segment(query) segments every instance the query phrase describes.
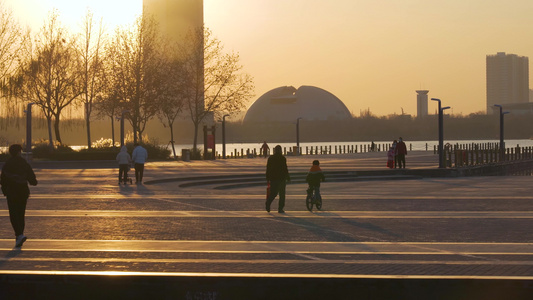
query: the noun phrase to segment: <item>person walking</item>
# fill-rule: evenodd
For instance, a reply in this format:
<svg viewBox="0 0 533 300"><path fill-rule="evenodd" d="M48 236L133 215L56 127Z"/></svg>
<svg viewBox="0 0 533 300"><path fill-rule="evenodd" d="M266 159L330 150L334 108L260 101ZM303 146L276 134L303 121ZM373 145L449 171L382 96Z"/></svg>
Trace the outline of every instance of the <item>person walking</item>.
<svg viewBox="0 0 533 300"><path fill-rule="evenodd" d="M148 154L146 149L137 143L134 144L135 147L132 154L132 159L134 163L135 175L136 180L136 184L142 184L142 182L144 171L144 165L148 157Z"/></svg>
<svg viewBox="0 0 533 300"><path fill-rule="evenodd" d="M392 147L390 147L388 152L387 153L387 167L392 169L393 167L394 169L394 159L395 155L394 148Z"/></svg>
<svg viewBox="0 0 533 300"><path fill-rule="evenodd" d="M121 149L119 153L117 154L116 159L119 165L119 184L123 182L125 185L128 181L128 173L132 161L131 157L127 151L127 148L124 144Z"/></svg>
<svg viewBox="0 0 533 300"><path fill-rule="evenodd" d="M400 137L396 146L396 155L398 162L398 168L405 168L405 157L407 154L407 150L406 145L403 141L402 137Z"/></svg>
<svg viewBox="0 0 533 300"><path fill-rule="evenodd" d="M282 150L280 145L274 146L274 154L268 158L266 172L266 178L270 185L270 194L266 201L265 206L267 212L270 212L270 207L273 201L279 193L278 213L285 213L284 209L285 203L286 181L290 182L290 178L286 161L286 158L282 154Z"/></svg>
<svg viewBox="0 0 533 300"><path fill-rule="evenodd" d="M14 144L9 147L9 152L11 156L6 162L2 168L0 179L1 190L6 197L9 211L10 221L15 233L15 247L21 247L28 238L24 235L25 223L25 212L27 203L30 193L28 183L34 186L38 184L36 177L32 168L21 155L22 147L20 144Z"/></svg>
<svg viewBox="0 0 533 300"><path fill-rule="evenodd" d="M394 156L394 168L398 167L397 166L397 140L394 140L392 146L391 146Z"/></svg>
<svg viewBox="0 0 533 300"><path fill-rule="evenodd" d="M264 157L265 158L266 158L268 153L269 153L269 149L270 149L267 143L266 142L265 140L261 148L262 153Z"/></svg>

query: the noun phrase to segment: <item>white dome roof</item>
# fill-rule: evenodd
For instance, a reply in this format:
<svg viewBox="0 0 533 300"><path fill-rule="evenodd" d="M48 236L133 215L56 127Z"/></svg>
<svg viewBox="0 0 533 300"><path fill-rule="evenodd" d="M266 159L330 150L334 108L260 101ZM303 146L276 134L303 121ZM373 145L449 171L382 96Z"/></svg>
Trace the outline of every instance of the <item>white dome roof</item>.
<svg viewBox="0 0 533 300"><path fill-rule="evenodd" d="M341 100L327 91L313 86L302 86L297 89L291 86L286 86L271 90L264 94L255 101L248 110L244 118L244 122L294 122L299 118L310 121L317 120L341 120L350 119L351 115L349 111Z"/></svg>

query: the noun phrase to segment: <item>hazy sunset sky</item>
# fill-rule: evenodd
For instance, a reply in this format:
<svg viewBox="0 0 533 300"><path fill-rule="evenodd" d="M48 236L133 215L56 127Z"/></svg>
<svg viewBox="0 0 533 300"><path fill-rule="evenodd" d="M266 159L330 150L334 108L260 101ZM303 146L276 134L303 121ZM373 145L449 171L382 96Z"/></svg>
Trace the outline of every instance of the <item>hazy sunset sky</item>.
<svg viewBox="0 0 533 300"><path fill-rule="evenodd" d="M445 106L451 106L454 114L485 111L486 96L485 75L485 55L505 52L533 58L533 0L448 0L444 1L408 0L204 0L204 19L206 24L224 44L226 49L239 52L246 71L255 78L256 98L273 88L288 85L296 86L311 85L323 88L338 96L357 117L362 110L368 109L376 115L400 114L403 109L406 114L416 115L416 89L428 89L430 97L440 98ZM136 15L141 14L142 0L4 0L15 12L22 24L28 24L37 31L52 6L59 10L63 23L76 31L87 6L91 7L95 14L104 18L111 34L117 24L131 24ZM429 112L434 113L437 103L429 101Z"/></svg>

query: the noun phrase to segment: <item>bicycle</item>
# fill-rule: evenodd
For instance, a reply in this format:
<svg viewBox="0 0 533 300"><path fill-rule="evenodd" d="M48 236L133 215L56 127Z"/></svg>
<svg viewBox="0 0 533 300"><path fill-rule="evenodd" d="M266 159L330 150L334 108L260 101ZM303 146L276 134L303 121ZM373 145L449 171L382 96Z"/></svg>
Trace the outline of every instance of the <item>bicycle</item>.
<svg viewBox="0 0 533 300"><path fill-rule="evenodd" d="M316 209L321 210L322 206L322 199L320 194L319 187L311 187L307 190L306 205L307 209L312 212L313 206L314 204L316 208Z"/></svg>

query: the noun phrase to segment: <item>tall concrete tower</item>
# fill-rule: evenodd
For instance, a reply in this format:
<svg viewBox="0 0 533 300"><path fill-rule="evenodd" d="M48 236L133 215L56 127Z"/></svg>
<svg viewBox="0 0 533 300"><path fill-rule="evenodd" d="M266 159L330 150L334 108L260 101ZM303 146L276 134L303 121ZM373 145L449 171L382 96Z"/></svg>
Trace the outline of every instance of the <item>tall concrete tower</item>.
<svg viewBox="0 0 533 300"><path fill-rule="evenodd" d="M200 82L196 82L203 105L204 95L204 65L201 63L196 63L197 55L195 54L201 53L201 58L203 61L204 42L202 33L202 39L200 43L191 43L191 40L186 41L189 34L193 34L198 30L202 30L204 25L203 14L203 0L143 0L143 14L153 17L157 21L163 37L167 39L169 43L174 43L177 45L195 45L199 48L191 51L192 55L190 59L194 61L194 65L198 68L196 71L199 76L190 76L194 78L200 78ZM204 120L210 124L214 122L213 116L209 116ZM199 109L204 109L202 104Z"/></svg>
<svg viewBox="0 0 533 300"><path fill-rule="evenodd" d="M163 33L176 42L182 41L189 31L204 27L203 26L203 0L143 0L143 13L154 16L158 23Z"/></svg>
<svg viewBox="0 0 533 300"><path fill-rule="evenodd" d="M419 118L424 117L428 115L428 94L429 90L418 90L416 91L417 95L417 117Z"/></svg>

